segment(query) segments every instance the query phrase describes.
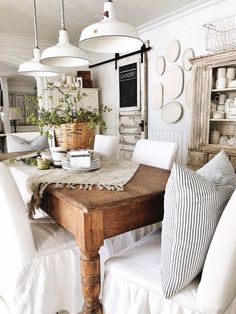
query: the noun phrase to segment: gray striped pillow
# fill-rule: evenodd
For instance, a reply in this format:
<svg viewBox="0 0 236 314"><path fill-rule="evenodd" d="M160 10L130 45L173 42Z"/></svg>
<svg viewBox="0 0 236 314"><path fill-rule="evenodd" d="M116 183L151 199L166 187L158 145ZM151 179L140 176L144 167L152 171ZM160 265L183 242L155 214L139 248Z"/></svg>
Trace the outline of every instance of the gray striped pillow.
<svg viewBox="0 0 236 314"><path fill-rule="evenodd" d="M233 167L224 151L225 150L222 150L211 160L204 166L197 171L197 173L204 177L215 184L216 185L232 184L236 189L236 175L235 175Z"/></svg>
<svg viewBox="0 0 236 314"><path fill-rule="evenodd" d="M202 269L209 246L216 227L223 210L234 189L233 187L228 185L222 186L217 186L200 175L180 165L175 164L172 169L166 188L164 204L165 209L162 230L161 270L161 276L163 292L167 298L179 291L194 279Z"/></svg>

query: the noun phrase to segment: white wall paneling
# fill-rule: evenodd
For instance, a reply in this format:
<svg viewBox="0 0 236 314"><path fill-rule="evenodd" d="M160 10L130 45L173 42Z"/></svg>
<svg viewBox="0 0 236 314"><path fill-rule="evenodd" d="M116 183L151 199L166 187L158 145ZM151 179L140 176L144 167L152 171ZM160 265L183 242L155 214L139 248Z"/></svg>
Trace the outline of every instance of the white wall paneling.
<svg viewBox="0 0 236 314"><path fill-rule="evenodd" d="M156 83L163 83L165 79L165 72L163 76L158 76L156 72L155 65L157 57L161 55L165 56L168 43L175 38L180 42L181 48L180 55L175 63L166 61L166 70L174 65L178 65L182 66L182 60L183 52L188 48L193 48L196 55L202 55L207 53L205 47L205 31L203 24L232 15L232 8L236 8L235 0L212 0L206 1L198 1L194 4L187 7L173 14L149 23L139 28L140 36L144 41L149 40L152 48L148 54L148 118L148 130L149 138L153 139L171 141L176 141L179 145L178 162L185 164L187 163L188 133L189 135L190 113L191 109L186 102L186 90L187 86L186 82L191 78L191 72L184 71L184 86L183 93L175 100L182 104L184 110L182 117L176 124L167 124L162 121L160 110L155 110L155 104L152 103L152 86ZM165 95L165 86L164 89L164 104L169 101Z"/></svg>
<svg viewBox="0 0 236 314"><path fill-rule="evenodd" d="M188 132L184 130L179 130L165 129L163 130L152 130L149 135L154 140L175 142L179 144L179 149L177 158L177 162L182 164L186 164L187 162L187 158L188 138Z"/></svg>

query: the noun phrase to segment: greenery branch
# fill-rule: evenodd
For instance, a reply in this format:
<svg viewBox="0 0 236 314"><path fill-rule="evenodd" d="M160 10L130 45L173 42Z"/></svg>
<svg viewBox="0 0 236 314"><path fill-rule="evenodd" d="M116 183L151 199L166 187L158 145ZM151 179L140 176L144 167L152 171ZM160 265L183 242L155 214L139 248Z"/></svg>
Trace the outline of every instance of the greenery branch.
<svg viewBox="0 0 236 314"><path fill-rule="evenodd" d="M90 107L84 108L81 102L82 98L87 96L86 94L75 88L71 88L69 91L65 92L58 87L54 86L52 82L49 82L46 89L43 91L46 92L47 90L48 98L53 103L53 91L56 90L62 95L59 98L59 104L48 109L43 108L40 104L40 100L42 99L42 96L26 96L27 105L28 117L27 121L34 125L38 125L41 134L48 134L48 127L55 127L64 124L79 122L84 122L88 123L88 128L94 128L98 126L101 130L105 130L106 126L105 122L102 116L102 112L109 112L112 110L106 106L103 106L101 110L95 109Z"/></svg>

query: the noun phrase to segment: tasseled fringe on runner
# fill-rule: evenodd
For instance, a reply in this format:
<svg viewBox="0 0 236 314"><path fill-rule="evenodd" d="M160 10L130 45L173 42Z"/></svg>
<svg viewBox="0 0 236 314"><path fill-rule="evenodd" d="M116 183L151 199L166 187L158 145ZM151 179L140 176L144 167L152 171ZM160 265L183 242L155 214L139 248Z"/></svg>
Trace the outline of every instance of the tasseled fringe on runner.
<svg viewBox="0 0 236 314"><path fill-rule="evenodd" d="M55 184L55 189L61 189L65 187L69 189L74 189L78 187L80 188L78 189L88 190L92 190L93 186L100 190L107 189L105 190L112 191L116 191L120 192L124 191L124 186L121 184L112 185L108 184L90 184L82 183L84 184L64 183L60 183L60 182ZM37 187L34 193L31 198L30 202L27 204L27 208L28 214L30 219L33 219L33 215L35 214L35 209L39 208L40 206L42 196L43 198L43 193L47 186L53 184L51 183L44 183L37 186Z"/></svg>

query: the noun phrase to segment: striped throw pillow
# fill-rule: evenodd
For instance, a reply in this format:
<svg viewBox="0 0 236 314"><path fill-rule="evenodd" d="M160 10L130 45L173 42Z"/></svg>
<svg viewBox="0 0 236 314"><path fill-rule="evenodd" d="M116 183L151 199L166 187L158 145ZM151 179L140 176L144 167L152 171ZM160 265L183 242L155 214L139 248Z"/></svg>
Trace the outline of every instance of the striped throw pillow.
<svg viewBox="0 0 236 314"><path fill-rule="evenodd" d="M180 165L175 164L172 169L166 188L164 204L164 218L162 228L161 272L163 294L168 298L183 288L195 278L202 269L209 246L218 222L224 208L234 189L231 185L218 186L206 179L202 176Z"/></svg>
<svg viewBox="0 0 236 314"><path fill-rule="evenodd" d="M204 177L215 184L216 185L232 184L236 189L236 175L235 175L233 167L224 151L225 150L222 150L211 160L204 166L197 171L197 173Z"/></svg>

